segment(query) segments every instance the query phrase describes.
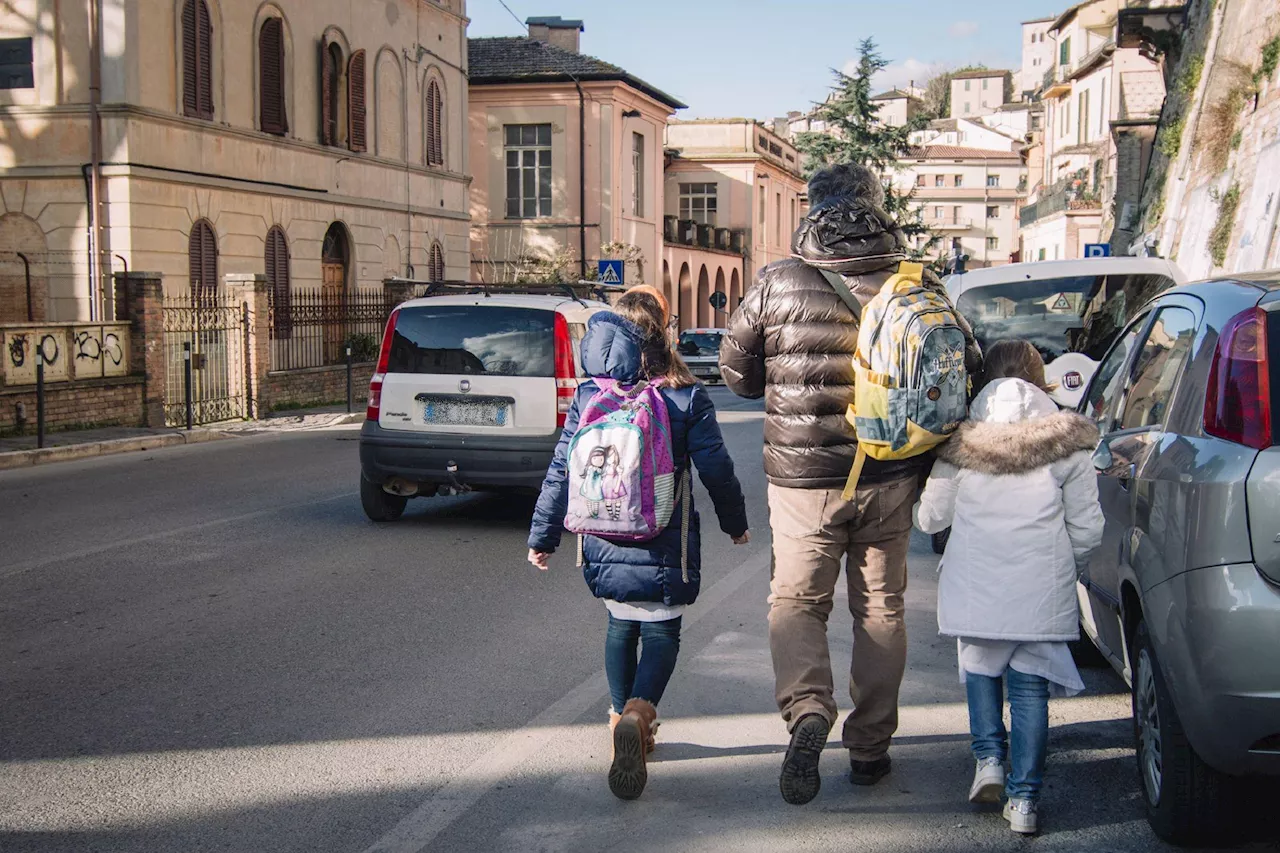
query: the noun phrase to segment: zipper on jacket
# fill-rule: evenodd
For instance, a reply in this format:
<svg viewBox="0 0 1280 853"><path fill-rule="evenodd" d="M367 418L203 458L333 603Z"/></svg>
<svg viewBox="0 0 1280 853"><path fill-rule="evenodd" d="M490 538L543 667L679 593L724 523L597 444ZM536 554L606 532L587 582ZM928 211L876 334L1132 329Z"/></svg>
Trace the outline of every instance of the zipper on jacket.
<svg viewBox="0 0 1280 853"><path fill-rule="evenodd" d="M681 547L681 559L682 579L686 586L689 582L688 558L689 538L689 529L691 517L691 477L688 460L682 477L681 488L682 496Z"/></svg>

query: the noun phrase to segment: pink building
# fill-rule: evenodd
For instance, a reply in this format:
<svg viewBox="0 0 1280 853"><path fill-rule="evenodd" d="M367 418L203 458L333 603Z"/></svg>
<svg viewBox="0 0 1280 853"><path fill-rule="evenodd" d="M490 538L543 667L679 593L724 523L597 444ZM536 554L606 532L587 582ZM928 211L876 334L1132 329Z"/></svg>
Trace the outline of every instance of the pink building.
<svg viewBox="0 0 1280 853"><path fill-rule="evenodd" d="M477 38L469 40L469 161L474 175L471 190L471 247L473 279L495 281L513 280L523 257L564 260L568 277L593 272L603 247L618 244L637 247L635 262L628 265L628 284L659 284L658 263L662 253L663 179L663 134L668 118L686 105L623 69L578 51L583 22L553 18L529 18L529 38Z"/></svg>
<svg viewBox="0 0 1280 853"><path fill-rule="evenodd" d="M756 271L767 264L790 256L790 240L806 208L806 185L800 171L800 155L791 144L755 120L737 118L669 122L666 132L667 162L665 173L666 242L663 253L663 284L681 318L681 328L724 325L727 313L714 310L709 302L709 294L719 291L726 295L728 313L736 308Z"/></svg>

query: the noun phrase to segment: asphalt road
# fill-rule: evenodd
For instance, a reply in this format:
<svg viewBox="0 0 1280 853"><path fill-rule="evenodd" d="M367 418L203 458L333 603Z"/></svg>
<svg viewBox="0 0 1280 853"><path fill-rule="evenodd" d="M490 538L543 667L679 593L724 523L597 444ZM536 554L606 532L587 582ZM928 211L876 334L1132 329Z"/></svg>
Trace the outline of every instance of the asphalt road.
<svg viewBox="0 0 1280 853"><path fill-rule="evenodd" d="M717 390L726 435L749 496L755 540L744 548L708 535L702 601L687 615L681 662L662 709L665 720L647 794L635 804L612 799L603 780L608 757L601 652L605 614L565 554L543 575L523 562L532 501L481 495L413 502L401 522L379 526L364 519L357 497L356 432L351 429L272 435L0 473L0 851L488 851L1023 850L998 815L968 807L967 721L951 642L936 637L934 558L922 536L913 547L909 621L912 643L893 775L873 789L855 789L844 780L845 757L834 743L824 760L824 787L817 801L801 809L784 805L775 786L787 735L772 706L765 624L769 545L760 456L761 410ZM1052 753L1038 851L1146 851L1163 849L1143 822L1133 763L1127 693L1110 672L1089 671L1089 694L1053 705ZM839 666L850 657L849 615L838 605L830 633Z"/></svg>

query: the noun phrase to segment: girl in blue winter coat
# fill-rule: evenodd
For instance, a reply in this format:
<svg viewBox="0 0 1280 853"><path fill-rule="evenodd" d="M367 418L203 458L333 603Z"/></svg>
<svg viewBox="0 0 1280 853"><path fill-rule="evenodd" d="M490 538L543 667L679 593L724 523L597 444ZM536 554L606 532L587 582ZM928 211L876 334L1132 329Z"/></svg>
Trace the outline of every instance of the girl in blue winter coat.
<svg viewBox="0 0 1280 853"><path fill-rule="evenodd" d="M646 754L652 750L658 705L675 668L684 609L696 600L700 586L700 522L691 506L688 526L679 523L685 510L678 499L669 525L655 539L625 544L592 536L582 536L579 559L589 589L604 602L609 616L604 658L611 698L610 725L614 752L608 778L611 791L622 800L638 798L647 782ZM677 483L692 464L711 497L722 531L740 545L750 541L744 498L718 424L711 397L674 352L667 339L667 308L650 292L634 290L620 298L614 312L593 315L581 345L581 364L590 377L609 378L627 386L644 381L658 383L669 414ZM529 540L529 561L540 570L548 569L548 558L560 546L569 497L568 448L578 426L579 414L599 388L592 378L579 385L535 509ZM602 481L600 501L618 500L606 476Z"/></svg>

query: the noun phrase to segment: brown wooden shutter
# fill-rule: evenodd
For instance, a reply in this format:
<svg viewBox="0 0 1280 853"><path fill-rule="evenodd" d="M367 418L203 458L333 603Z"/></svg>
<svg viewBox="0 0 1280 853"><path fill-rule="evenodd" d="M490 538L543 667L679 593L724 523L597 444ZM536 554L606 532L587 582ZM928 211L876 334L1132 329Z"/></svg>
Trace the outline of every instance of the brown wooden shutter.
<svg viewBox="0 0 1280 853"><path fill-rule="evenodd" d="M445 280L445 268L442 248L439 242L433 242L430 252L428 272L429 281L440 282Z"/></svg>
<svg viewBox="0 0 1280 853"><path fill-rule="evenodd" d="M353 52L348 65L348 85L349 149L354 152L367 152L366 113L366 73L365 50L361 49Z"/></svg>
<svg viewBox="0 0 1280 853"><path fill-rule="evenodd" d="M264 268L268 279L272 313L272 328L274 337L278 339L287 339L291 337L292 325L292 316L291 305L292 299L287 238L280 226L273 226L269 231L267 236Z"/></svg>
<svg viewBox="0 0 1280 853"><path fill-rule="evenodd" d="M335 106L332 102L333 79L338 70L334 68L328 42L322 38L319 44L320 52L321 103L320 116L320 143L327 145L334 145L333 116Z"/></svg>
<svg viewBox="0 0 1280 853"><path fill-rule="evenodd" d="M284 49L282 19L272 17L264 20L259 37L260 128L264 132L283 136L287 131L284 84Z"/></svg>
<svg viewBox="0 0 1280 853"><path fill-rule="evenodd" d="M205 0L195 0L197 48L196 54L198 67L197 80L197 117L208 120L213 118L214 112L212 88L212 28L210 14Z"/></svg>
<svg viewBox="0 0 1280 853"><path fill-rule="evenodd" d="M183 102L183 114L189 117L197 117L199 108L198 95L198 78L196 8L197 0L186 0L182 12Z"/></svg>
<svg viewBox="0 0 1280 853"><path fill-rule="evenodd" d="M429 83L427 100L428 126L428 165L443 165L443 146L442 99L439 84L434 80Z"/></svg>
<svg viewBox="0 0 1280 853"><path fill-rule="evenodd" d="M216 237L209 221L201 219L194 224L189 239L189 273L191 296L194 303L203 306L211 305L217 293L217 256Z"/></svg>

